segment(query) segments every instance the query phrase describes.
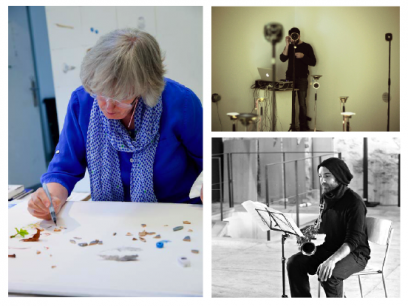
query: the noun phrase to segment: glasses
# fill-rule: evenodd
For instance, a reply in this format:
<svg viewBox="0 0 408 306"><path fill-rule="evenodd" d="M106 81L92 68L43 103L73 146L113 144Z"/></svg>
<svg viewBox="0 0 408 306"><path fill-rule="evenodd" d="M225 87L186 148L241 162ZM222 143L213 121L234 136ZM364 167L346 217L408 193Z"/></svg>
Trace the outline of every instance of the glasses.
<svg viewBox="0 0 408 306"><path fill-rule="evenodd" d="M107 104L107 108L109 105L109 103L113 103L114 105L115 106L123 109L127 109L129 110L134 106L135 98L131 103L123 102L128 100L117 100L99 95L95 94L91 94L91 97L98 100L101 104Z"/></svg>

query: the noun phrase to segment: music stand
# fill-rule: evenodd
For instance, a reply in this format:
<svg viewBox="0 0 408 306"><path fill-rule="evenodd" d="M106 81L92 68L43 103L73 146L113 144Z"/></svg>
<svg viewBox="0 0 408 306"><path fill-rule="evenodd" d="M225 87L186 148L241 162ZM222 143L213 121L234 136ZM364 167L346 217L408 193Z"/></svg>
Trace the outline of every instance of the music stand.
<svg viewBox="0 0 408 306"><path fill-rule="evenodd" d="M279 211L269 207L262 203L249 201L247 201L241 204L253 218L260 228L264 231L268 231L270 230L283 232L282 233L281 243L282 247L282 281L283 289L282 298L287 298L285 291L285 268L286 260L284 252L284 245L286 240L290 235L294 235L299 237L303 237L303 234L292 219Z"/></svg>

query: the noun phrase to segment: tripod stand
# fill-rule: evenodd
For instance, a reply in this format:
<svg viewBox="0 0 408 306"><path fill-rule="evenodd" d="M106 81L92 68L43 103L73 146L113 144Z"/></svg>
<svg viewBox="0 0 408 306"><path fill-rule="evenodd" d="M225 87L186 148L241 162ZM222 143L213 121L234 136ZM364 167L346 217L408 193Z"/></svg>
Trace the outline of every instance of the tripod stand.
<svg viewBox="0 0 408 306"><path fill-rule="evenodd" d="M276 47L276 43L281 42L282 36L283 28L281 24L277 23L269 23L264 26L264 35L267 41L272 42L272 82L273 86L272 109L272 131L276 131L276 98L275 91L276 83L275 85L276 75L275 67L276 65L276 53L275 51Z"/></svg>
<svg viewBox="0 0 408 306"><path fill-rule="evenodd" d="M392 33L386 33L385 36L386 41L389 41L389 61L388 86L388 102L387 121L387 133L389 130L390 112L390 87L391 83L390 74L391 53L391 47Z"/></svg>
<svg viewBox="0 0 408 306"><path fill-rule="evenodd" d="M312 75L313 81L313 88L315 88L315 100L314 111L315 113L314 132L316 132L316 128L317 112L317 90L320 86L320 84L318 82L321 76L323 75Z"/></svg>

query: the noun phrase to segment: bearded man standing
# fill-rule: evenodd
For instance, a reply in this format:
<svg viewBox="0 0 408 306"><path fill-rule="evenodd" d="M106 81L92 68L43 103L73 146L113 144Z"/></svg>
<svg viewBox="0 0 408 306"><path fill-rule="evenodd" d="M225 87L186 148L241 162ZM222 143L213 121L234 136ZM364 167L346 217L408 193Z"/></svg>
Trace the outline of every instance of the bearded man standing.
<svg viewBox="0 0 408 306"><path fill-rule="evenodd" d="M317 168L323 191L320 202L324 205L321 215L320 233L326 234L324 243L316 247L316 252L310 256L304 255L300 252L288 259L287 269L292 297L311 297L309 279L308 274L312 275L317 274L327 297L342 297L343 287L343 281L354 273L364 269L369 259L370 251L366 223L366 216L367 210L362 198L351 189L347 187L353 177L344 161L337 158L329 158L321 163Z"/></svg>
<svg viewBox="0 0 408 306"><path fill-rule="evenodd" d="M300 30L297 28L293 28L289 30L289 36L286 36L285 40L286 44L285 48L280 56L280 61L285 62L289 59L288 67L286 73L286 79L289 81L294 81L295 88L299 89L298 93L299 109L299 122L301 131L309 131L307 112L307 104L306 100L307 96L308 80L309 71L308 66L316 66L316 58L312 46L300 39ZM291 37L293 33L298 33L298 40L294 41ZM293 74L293 66L295 63L295 80ZM291 129L295 129L293 125Z"/></svg>

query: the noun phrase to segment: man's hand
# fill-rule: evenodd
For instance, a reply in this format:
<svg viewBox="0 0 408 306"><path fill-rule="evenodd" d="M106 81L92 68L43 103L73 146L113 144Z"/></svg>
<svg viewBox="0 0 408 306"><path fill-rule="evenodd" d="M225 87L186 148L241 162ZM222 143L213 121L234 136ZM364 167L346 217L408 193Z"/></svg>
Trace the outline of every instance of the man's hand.
<svg viewBox="0 0 408 306"><path fill-rule="evenodd" d="M290 36L286 36L285 39L286 45L289 45L291 41L291 37Z"/></svg>
<svg viewBox="0 0 408 306"><path fill-rule="evenodd" d="M316 273L318 275L318 279L322 282L324 282L328 280L332 275L332 273L335 267L335 261L330 258L328 259L319 265L319 266Z"/></svg>
<svg viewBox="0 0 408 306"><path fill-rule="evenodd" d="M303 58L304 56L304 54L300 52L296 52L295 54L296 58Z"/></svg>

